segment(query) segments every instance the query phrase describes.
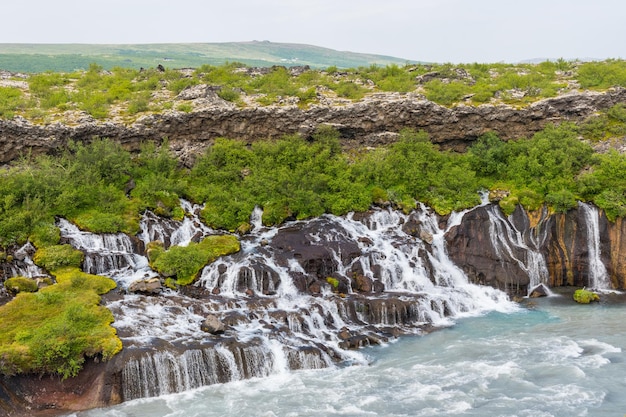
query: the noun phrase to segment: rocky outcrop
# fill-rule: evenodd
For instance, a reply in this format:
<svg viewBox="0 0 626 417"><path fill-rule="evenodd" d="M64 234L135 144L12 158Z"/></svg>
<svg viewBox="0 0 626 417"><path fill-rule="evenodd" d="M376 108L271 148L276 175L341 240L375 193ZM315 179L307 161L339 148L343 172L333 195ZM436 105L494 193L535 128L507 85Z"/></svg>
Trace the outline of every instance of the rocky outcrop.
<svg viewBox="0 0 626 417"><path fill-rule="evenodd" d="M603 93L595 92L575 92L537 102L520 109L504 105L460 106L449 108L433 103L416 94L384 93L372 94L361 101L342 106L320 105L305 109L293 106L246 107L242 108L225 105L214 105L191 113L171 112L145 116L128 126L111 122L84 121L72 126L62 123L35 125L22 118L0 121L0 163L5 163L25 154L54 153L71 141L88 141L95 137L114 139L130 150L138 150L142 142L168 139L171 147L185 162L211 144L216 137L223 137L252 141L281 137L290 134L310 135L322 124L332 125L340 132L345 146L353 147L381 145L394 140L398 132L405 128L428 131L433 141L451 149L463 149L483 133L494 131L504 139L527 137L540 130L548 123L566 121L579 121L602 109L606 109L620 102L626 102L626 89L616 88ZM186 92L184 98L206 100L206 96L214 96L215 92L206 88Z"/></svg>
<svg viewBox="0 0 626 417"><path fill-rule="evenodd" d="M467 274L472 282L495 286L515 296L527 296L532 287L542 283L551 287L571 286L597 288L599 279L604 279L606 288L622 290L626 288L626 241L626 226L622 218L610 223L603 211L585 203L579 203L578 207L565 213L548 214L545 209L536 213L527 213L519 206L511 216L505 217L497 206L489 205L478 208L466 214L462 222L447 233L448 249L450 256Z"/></svg>

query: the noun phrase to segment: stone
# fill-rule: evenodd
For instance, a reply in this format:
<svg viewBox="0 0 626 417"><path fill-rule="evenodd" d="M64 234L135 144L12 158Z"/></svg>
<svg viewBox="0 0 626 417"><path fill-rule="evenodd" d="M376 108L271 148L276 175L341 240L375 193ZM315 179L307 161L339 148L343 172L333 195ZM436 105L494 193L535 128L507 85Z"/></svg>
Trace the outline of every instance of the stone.
<svg viewBox="0 0 626 417"><path fill-rule="evenodd" d="M545 297L548 295L548 291L546 287L542 284L540 284L533 289L532 289L529 295L530 298L534 298Z"/></svg>
<svg viewBox="0 0 626 417"><path fill-rule="evenodd" d="M353 284L353 289L359 292L366 293L371 293L373 289L373 287L372 280L366 276L358 274L355 278Z"/></svg>
<svg viewBox="0 0 626 417"><path fill-rule="evenodd" d="M129 292L133 293L137 292L151 294L158 294L162 292L163 288L160 280L157 276L153 278L143 278L135 281L130 284L128 288Z"/></svg>
<svg viewBox="0 0 626 417"><path fill-rule="evenodd" d="M223 322L215 315L209 315L204 320L201 325L201 330L208 333L215 335L222 334L225 332L226 328Z"/></svg>
<svg viewBox="0 0 626 417"><path fill-rule="evenodd" d="M105 137L122 144L130 151L139 151L146 141L167 137L171 149L194 146L194 154L200 153L220 137L245 140L249 142L278 138L300 132L303 126L313 133L319 124L340 126L342 144L346 149L381 145L394 138L388 134L418 126L429 134L432 141L439 144L443 149L464 150L485 132L494 132L504 140L528 137L551 123L567 120L572 122L581 121L601 110L607 109L620 102L626 102L626 88L616 88L603 92L575 92L539 101L520 109L505 105L459 106L448 108L429 101L416 94L382 93L368 96L361 101L342 105L316 106L309 108L270 106L264 107L251 105L240 108L219 98L216 93L207 86L199 88L196 94L208 96L194 99L194 112L188 113L173 111L147 115L131 124L126 124L122 121L92 121L75 125L60 123L41 125L17 118L0 120L0 163L6 163L24 154L50 154L66 146L70 141L83 142L95 137ZM207 105L195 102L199 100L209 100ZM372 140L365 143L361 142L367 137Z"/></svg>

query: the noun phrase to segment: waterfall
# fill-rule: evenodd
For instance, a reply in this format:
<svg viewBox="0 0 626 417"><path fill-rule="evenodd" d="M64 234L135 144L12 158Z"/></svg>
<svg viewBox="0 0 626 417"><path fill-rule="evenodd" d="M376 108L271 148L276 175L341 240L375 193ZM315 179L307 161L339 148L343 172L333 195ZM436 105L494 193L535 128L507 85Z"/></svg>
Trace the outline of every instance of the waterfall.
<svg viewBox="0 0 626 417"><path fill-rule="evenodd" d="M409 215L390 209L376 209L369 212L342 216L326 215L311 220L290 222L277 227L263 227L261 208L255 208L250 219L252 231L241 238L241 251L221 258L205 267L194 284L184 291L166 291L157 297L132 293L106 302L115 317L114 326L123 342L126 359L122 373L123 396L125 400L183 391L204 385L277 374L299 369L314 369L343 364L368 364L369 358L356 348L386 342L392 334L421 333L424 326L449 326L455 318L494 310L510 311L516 308L504 293L491 287L471 284L463 271L449 259L444 237L445 231L462 220L462 213L453 214L445 228L441 228L438 216L423 205ZM87 254L83 269L112 277L124 287L138 277L155 274L149 267L141 248L156 239L167 245L183 245L214 232L199 221L198 215L201 207L182 201L186 216L181 222L160 218L147 211L141 221L140 244L125 234L98 235L84 232L65 220L59 220L62 238ZM216 336L199 330L206 316L214 316L225 325L225 334Z"/></svg>
<svg viewBox="0 0 626 417"><path fill-rule="evenodd" d="M137 279L149 276L156 276L156 273L149 268L147 257L136 253L131 237L123 233L111 234L97 234L83 231L65 219L59 219L56 225L60 228L61 237L69 242L73 247L82 251L85 255L83 270L88 273L107 276L113 279L124 288Z"/></svg>
<svg viewBox="0 0 626 417"><path fill-rule="evenodd" d="M535 288L542 284L548 289L549 275L548 270L544 256L540 253L539 249L542 242L531 234L532 238L530 238L528 243L521 232L516 228L511 220L504 217L498 206L494 205L489 205L486 209L489 219L489 233L490 239L496 254L503 260L510 260L519 266L519 268L527 274L530 282L529 287L529 294Z"/></svg>
<svg viewBox="0 0 626 417"><path fill-rule="evenodd" d="M589 269L588 274L589 278L588 282L588 286L595 290L610 290L612 289L606 268L601 258L599 217L599 212L595 206L583 202L579 202L578 207L584 214L587 233L587 242Z"/></svg>
<svg viewBox="0 0 626 417"><path fill-rule="evenodd" d="M48 276L42 269L35 265L32 258L37 249L33 246L29 241L14 252L15 261L8 265L8 269L5 273L8 277L23 276L23 277L32 278L46 277Z"/></svg>

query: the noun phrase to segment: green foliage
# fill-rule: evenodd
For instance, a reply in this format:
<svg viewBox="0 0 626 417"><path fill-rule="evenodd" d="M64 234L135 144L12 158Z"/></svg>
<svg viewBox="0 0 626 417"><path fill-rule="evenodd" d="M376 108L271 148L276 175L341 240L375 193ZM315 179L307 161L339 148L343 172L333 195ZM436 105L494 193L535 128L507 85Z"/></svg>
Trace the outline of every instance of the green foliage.
<svg viewBox="0 0 626 417"><path fill-rule="evenodd" d="M236 252L240 250L240 244L236 237L229 235L215 235L206 237L201 243L190 243L187 247L175 246L166 251L160 251L157 249L150 255L152 266L161 274L168 277L176 277L176 281L177 285L187 285L192 283L201 269L206 265L221 256Z"/></svg>
<svg viewBox="0 0 626 417"><path fill-rule="evenodd" d="M438 79L433 80L428 82L425 86L427 99L442 105L449 106L459 101L471 91L464 83L456 81L445 83Z"/></svg>
<svg viewBox="0 0 626 417"><path fill-rule="evenodd" d="M626 216L626 157L614 150L612 150L605 154L599 154L594 156L594 160L593 169L588 170L583 174L579 178L578 186L583 198L594 202L605 211L608 218L614 220L618 217L622 217Z"/></svg>
<svg viewBox="0 0 626 417"><path fill-rule="evenodd" d="M600 296L596 293L588 290L584 289L579 289L574 292L573 298L577 303L584 304L589 304L592 302L596 302L600 301Z"/></svg>
<svg viewBox="0 0 626 417"><path fill-rule="evenodd" d="M26 107L26 101L24 98L23 94L20 89L9 87L4 87L0 86L0 118L5 118L7 119L13 117L18 110Z"/></svg>
<svg viewBox="0 0 626 417"><path fill-rule="evenodd" d="M35 292L39 289L36 281L32 279L20 276L7 279L4 283L4 287L8 290L13 293L28 292Z"/></svg>
<svg viewBox="0 0 626 417"><path fill-rule="evenodd" d="M582 88L605 89L616 86L626 87L626 61L622 60L608 60L600 62L587 62L580 65L577 72L577 78Z"/></svg>
<svg viewBox="0 0 626 417"><path fill-rule="evenodd" d="M491 133L480 138L469 150L469 165L479 176L484 178L484 184L504 183L511 193L508 198L499 202L505 212L510 213L516 204L520 203L528 209L537 209L542 202L546 202L556 211L566 211L575 206L579 191L580 171L592 162L592 150L590 146L580 141L576 127L568 124L557 126L549 126L529 139L512 142L504 142Z"/></svg>
<svg viewBox="0 0 626 417"><path fill-rule="evenodd" d="M57 276L58 284L49 286L40 290L36 293L20 293L11 301L0 308L0 373L7 375L22 373L43 373L58 374L64 379L76 375L82 367L86 357L99 356L106 361L120 351L122 346L114 328L109 325L114 321L110 311L99 305L100 295L115 287L115 283L107 278L86 274L77 269L69 268L59 270Z"/></svg>
<svg viewBox="0 0 626 417"><path fill-rule="evenodd" d="M79 268L82 263L84 255L81 251L75 249L68 244L45 247L38 249L33 259L36 264L50 271L69 266Z"/></svg>
<svg viewBox="0 0 626 417"><path fill-rule="evenodd" d="M616 137L622 137L626 135L626 105L623 103L618 103L605 112L592 116L581 124L580 130L583 137L595 142L610 139Z"/></svg>

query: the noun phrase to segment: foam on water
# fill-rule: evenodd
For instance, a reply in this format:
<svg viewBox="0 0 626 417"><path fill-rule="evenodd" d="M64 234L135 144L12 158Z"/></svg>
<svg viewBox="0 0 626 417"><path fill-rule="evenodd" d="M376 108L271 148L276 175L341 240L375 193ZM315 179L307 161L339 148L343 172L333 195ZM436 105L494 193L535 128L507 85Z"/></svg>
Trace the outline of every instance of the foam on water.
<svg viewBox="0 0 626 417"><path fill-rule="evenodd" d="M626 405L626 398L622 395L626 387L626 366L620 346L626 344L626 336L605 331L613 326L592 328L596 319L618 324L624 308L609 310L603 316L591 315L576 306L558 306L541 299L539 311L523 311L509 315L494 314L462 320L457 326L422 337L405 338L384 348L371 348L366 351L374 359L371 365L284 373L263 378L206 387L184 393L131 402L109 409L78 413L79 417L96 416L157 416L229 416L252 415L306 416L330 415L413 416L538 416L561 417L594 415L622 415ZM570 332L569 319L576 317L580 324L575 332ZM568 333L561 336L554 336L560 329Z"/></svg>

